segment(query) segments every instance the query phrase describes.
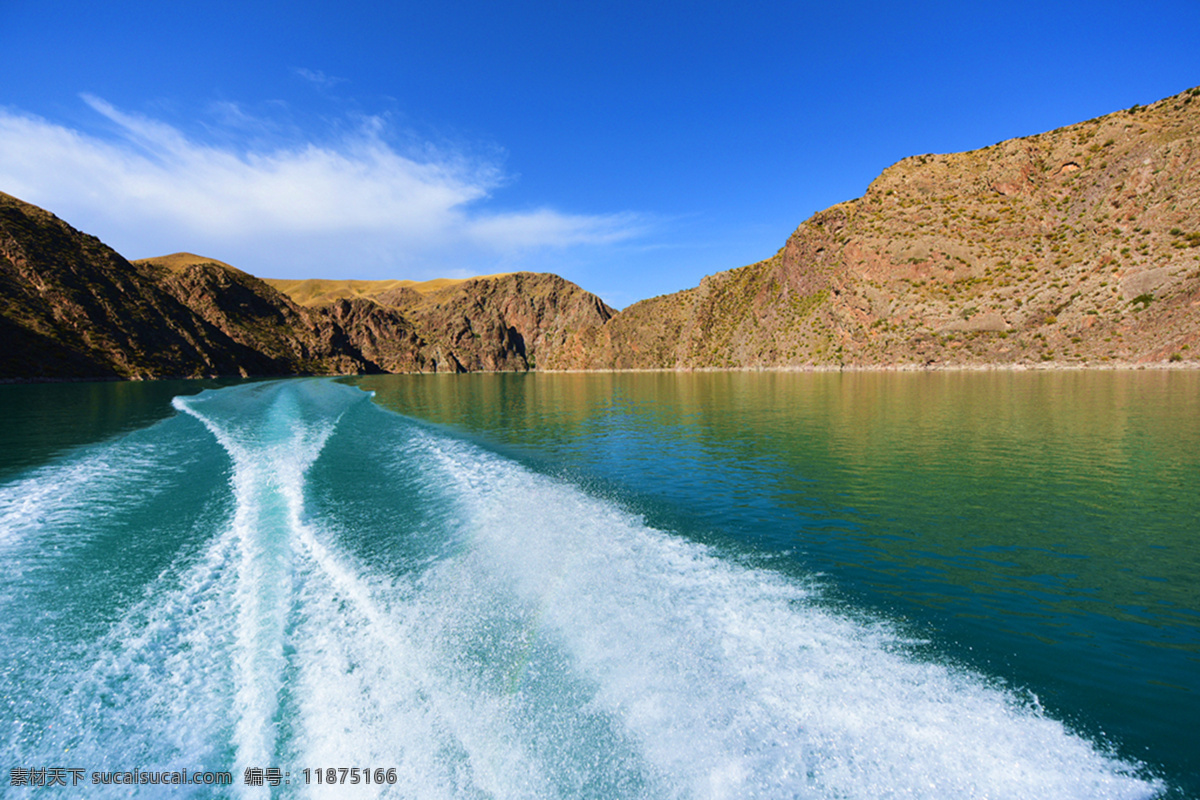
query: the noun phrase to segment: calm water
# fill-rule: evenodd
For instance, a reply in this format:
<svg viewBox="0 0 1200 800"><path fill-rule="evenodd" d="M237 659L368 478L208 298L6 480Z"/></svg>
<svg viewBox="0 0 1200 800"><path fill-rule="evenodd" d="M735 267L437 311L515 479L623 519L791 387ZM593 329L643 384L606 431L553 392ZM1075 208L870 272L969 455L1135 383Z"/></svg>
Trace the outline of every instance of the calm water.
<svg viewBox="0 0 1200 800"><path fill-rule="evenodd" d="M245 767L283 767L295 782L275 794L319 796L330 787L305 786L300 770L344 766L396 768L394 787L338 787L331 796L462 797L1200 797L1200 496L1200 374L1177 372L1024 374L681 374L412 376L249 383L219 388L183 383L0 387L0 564L1 766L234 770L233 796L267 796L240 783ZM170 796L212 796L213 789L177 787Z"/></svg>

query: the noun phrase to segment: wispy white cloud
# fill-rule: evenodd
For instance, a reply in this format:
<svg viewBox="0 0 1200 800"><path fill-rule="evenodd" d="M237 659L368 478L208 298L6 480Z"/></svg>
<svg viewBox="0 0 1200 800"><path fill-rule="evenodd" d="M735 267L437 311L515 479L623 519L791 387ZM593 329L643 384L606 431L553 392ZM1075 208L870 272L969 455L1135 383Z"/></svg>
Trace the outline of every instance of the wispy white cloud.
<svg viewBox="0 0 1200 800"><path fill-rule="evenodd" d="M347 82L347 79L326 75L322 70L313 70L305 68L294 68L295 74L314 85L318 88L323 90L327 90L341 83Z"/></svg>
<svg viewBox="0 0 1200 800"><path fill-rule="evenodd" d="M592 245L605 245L625 240L646 230L645 222L636 214L626 212L601 216L569 215L548 209L481 215L470 221L466 227L467 232L481 246L485 244L509 251L544 246L567 247L583 244Z"/></svg>
<svg viewBox="0 0 1200 800"><path fill-rule="evenodd" d="M434 275L451 270L486 271L497 263L512 264L531 253L610 244L636 237L645 231L645 220L632 213L594 215L566 213L547 208L518 211L490 209L491 194L506 181L499 164L428 146L416 156L400 152L385 139L385 122L367 117L333 143L307 143L250 148L200 142L162 121L122 111L99 97L85 96L84 101L107 122L112 135L89 134L21 111L0 108L0 189L51 210L76 226L96 234L130 258L181 250L199 251L265 275Z"/></svg>

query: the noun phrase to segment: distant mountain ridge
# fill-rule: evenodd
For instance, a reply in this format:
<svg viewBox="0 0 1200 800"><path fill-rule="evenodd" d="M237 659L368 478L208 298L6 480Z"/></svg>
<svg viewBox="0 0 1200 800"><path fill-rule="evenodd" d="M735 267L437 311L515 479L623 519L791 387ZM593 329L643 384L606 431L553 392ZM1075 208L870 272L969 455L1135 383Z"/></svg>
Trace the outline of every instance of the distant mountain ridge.
<svg viewBox="0 0 1200 800"><path fill-rule="evenodd" d="M267 283L290 297L299 304L309 306L328 304L337 300L364 298L384 302L398 292L411 291L423 296L468 280L503 278L515 273L500 273L463 279L441 278L424 281L405 280L401 279L376 280L290 279L262 279Z"/></svg>
<svg viewBox="0 0 1200 800"><path fill-rule="evenodd" d="M883 171L862 197L816 213L768 260L706 277L696 288L638 302L618 314L594 295L553 274L520 273L430 281L263 280L223 262L185 252L133 262L43 210L0 192L0 381L502 370L912 367L1173 362L1200 362L1200 87L1152 104L966 153L909 157Z"/></svg>

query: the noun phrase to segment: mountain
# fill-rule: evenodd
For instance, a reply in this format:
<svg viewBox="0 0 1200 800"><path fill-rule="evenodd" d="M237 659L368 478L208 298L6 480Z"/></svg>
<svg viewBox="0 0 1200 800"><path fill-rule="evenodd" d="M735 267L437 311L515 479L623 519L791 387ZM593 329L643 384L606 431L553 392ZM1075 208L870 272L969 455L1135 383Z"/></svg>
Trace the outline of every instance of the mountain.
<svg viewBox="0 0 1200 800"><path fill-rule="evenodd" d="M378 367L362 354L328 316L300 306L262 280L225 263L189 254L179 254L133 262L139 267L150 270L158 286L237 345L256 353L270 365L266 368L248 369L250 375L297 374L338 374L380 371Z"/></svg>
<svg viewBox="0 0 1200 800"><path fill-rule="evenodd" d="M193 311L173 292L166 268L130 263L96 238L83 234L48 212L0 192L0 328L5 346L0 354L0 379L149 378L169 376L287 374L299 365L281 361L247 343L237 341Z"/></svg>
<svg viewBox="0 0 1200 800"><path fill-rule="evenodd" d="M1200 348L1200 87L1143 107L1135 107L1083 123L965 153L909 157L885 170L861 197L817 213L798 228L778 253L763 262L706 277L698 287L636 303L599 329L579 331L547 366L560 369L978 365L1052 362L1073 365L1199 359Z"/></svg>
<svg viewBox="0 0 1200 800"><path fill-rule="evenodd" d="M92 236L80 232L47 211L0 192L0 335L5 346L0 354L0 381L31 380L106 379L528 369L553 353L576 327L602 325L614 312L593 295L557 276L523 273L423 285L424 294L397 283L378 292L309 297L306 306L264 281L226 263L185 253L130 262Z"/></svg>
<svg viewBox="0 0 1200 800"><path fill-rule="evenodd" d="M408 281L269 281L296 300L338 315L355 304L384 307L405 317L424 345L416 349L418 367L436 366L463 371L501 371L534 369L540 362L559 360L558 350L576 331L601 328L616 312L594 295L556 275L520 272L465 279L441 279L419 283ZM365 345L370 337L349 326L350 339ZM391 362L386 371L422 371ZM384 346L383 332L374 332L372 341Z"/></svg>
<svg viewBox="0 0 1200 800"><path fill-rule="evenodd" d="M1146 106L970 152L909 157L884 171L860 198L825 209L804 222L772 258L707 277L695 288L643 301L617 313L594 295L553 274L520 273L430 281L262 280L221 261L184 253L132 262L41 209L0 192L0 380L34 380L504 370L873 367L1200 362L1200 91L1199 87Z"/></svg>
<svg viewBox="0 0 1200 800"><path fill-rule="evenodd" d="M265 282L287 295L297 303L310 307L329 304L337 300L363 298L386 302L390 298L412 291L419 295L424 295L470 279L458 279L440 278L422 282L398 279L382 280L286 279L265 278ZM479 277L485 279L505 277L508 273Z"/></svg>

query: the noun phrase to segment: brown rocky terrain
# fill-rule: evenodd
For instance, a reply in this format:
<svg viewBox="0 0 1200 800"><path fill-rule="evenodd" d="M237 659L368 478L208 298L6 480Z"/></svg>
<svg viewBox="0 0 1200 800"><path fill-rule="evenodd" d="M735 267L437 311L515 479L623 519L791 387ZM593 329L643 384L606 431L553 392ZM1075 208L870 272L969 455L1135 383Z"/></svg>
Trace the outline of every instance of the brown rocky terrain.
<svg viewBox="0 0 1200 800"><path fill-rule="evenodd" d="M185 254L133 262L139 267L150 271L158 286L235 343L266 358L272 366L270 371L252 372L248 374L336 374L379 371L378 367L356 347L328 315L313 312L299 306L260 279L224 263Z"/></svg>
<svg viewBox="0 0 1200 800"><path fill-rule="evenodd" d="M116 379L530 369L582 326L600 327L614 313L595 296L556 276L519 273L460 281L438 280L410 289L411 282L391 281L361 289L366 282L336 282L356 287L308 292L308 306L299 303L266 282L225 263L185 253L130 262L92 236L84 235L48 212L0 192L0 332L5 346L0 354L0 380Z"/></svg>
<svg viewBox="0 0 1200 800"><path fill-rule="evenodd" d="M291 366L236 340L194 312L161 284L157 268L132 264L95 238L81 233L44 210L0 193L0 322L4 346L0 356L0 379L147 378L166 376L285 374Z"/></svg>
<svg viewBox="0 0 1200 800"><path fill-rule="evenodd" d="M545 367L560 369L1052 364L1091 365L1120 362L1200 361L1200 88L1155 103L972 152L909 157L884 171L861 197L820 212L801 225L778 253L763 262L706 277L698 287L634 304L598 330L580 330Z"/></svg>
<svg viewBox="0 0 1200 800"><path fill-rule="evenodd" d="M522 273L430 281L262 280L222 262L184 253L133 262L43 210L0 192L0 380L32 380L546 369L765 368L1200 363L1200 88L1061 129L960 154L912 156L883 171L862 197L815 214L796 230L777 254L756 264L708 276L695 288L643 301L617 314L595 296L555 275Z"/></svg>
<svg viewBox="0 0 1200 800"><path fill-rule="evenodd" d="M557 350L577 330L601 327L615 312L595 296L556 275L520 272L460 280L438 280L419 284L391 281L359 281L340 289L332 280L314 288L313 282L271 281L286 286L303 298L308 293L311 312L328 315L344 330L348 339L385 372L460 371L522 371L536 368L540 359L555 359Z"/></svg>
<svg viewBox="0 0 1200 800"><path fill-rule="evenodd" d="M378 298L379 302L391 303L412 320L428 341L436 343L467 370L520 370L537 368L541 360L554 361L558 351L571 335L581 330L598 329L616 313L598 298L560 277L550 274L512 273L503 275L452 282L424 293L392 291Z"/></svg>

